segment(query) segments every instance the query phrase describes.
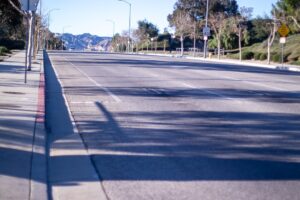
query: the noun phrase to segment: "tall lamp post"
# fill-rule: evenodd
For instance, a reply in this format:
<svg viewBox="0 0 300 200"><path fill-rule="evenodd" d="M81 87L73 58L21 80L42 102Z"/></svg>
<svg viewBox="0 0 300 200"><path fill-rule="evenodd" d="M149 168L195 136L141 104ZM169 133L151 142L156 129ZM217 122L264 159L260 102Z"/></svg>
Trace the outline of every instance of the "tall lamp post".
<svg viewBox="0 0 300 200"><path fill-rule="evenodd" d="M130 52L130 47L131 47L130 43L131 33L131 3L127 2L129 1L123 0L118 0L121 1L129 5L129 31L128 35L129 33L128 42L128 46L127 51Z"/></svg>
<svg viewBox="0 0 300 200"><path fill-rule="evenodd" d="M206 56L207 52L207 45L208 35L205 36L204 34L205 39L204 37L204 58L206 58L207 54ZM206 19L205 28L207 31L208 27L208 14L209 4L209 0L207 0L206 15Z"/></svg>
<svg viewBox="0 0 300 200"><path fill-rule="evenodd" d="M71 27L69 24L68 26L64 26L63 28L62 37L61 35L61 40L62 50L64 50L63 46L64 48L63 34L64 36L65 29Z"/></svg>

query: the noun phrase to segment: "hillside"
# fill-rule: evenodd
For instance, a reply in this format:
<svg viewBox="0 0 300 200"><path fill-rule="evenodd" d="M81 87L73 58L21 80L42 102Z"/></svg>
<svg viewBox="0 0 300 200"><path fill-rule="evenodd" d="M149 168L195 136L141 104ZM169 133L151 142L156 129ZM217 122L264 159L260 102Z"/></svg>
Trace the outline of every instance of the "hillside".
<svg viewBox="0 0 300 200"><path fill-rule="evenodd" d="M66 33L61 36L60 34L59 37L63 37L62 38L67 49L71 49L82 50L86 49L100 51L106 51L108 50L111 39L110 37L102 37L94 35L87 33L79 35L74 35L67 33Z"/></svg>
<svg viewBox="0 0 300 200"><path fill-rule="evenodd" d="M293 35L288 37L284 49L284 58L286 63L300 65L300 34L296 34L298 35ZM266 59L267 49L267 41L265 41L265 42L252 45L253 46L243 48L243 54L247 54L250 52L252 56L249 56L249 58L259 60L264 60ZM271 49L271 60L274 62L280 62L281 60L281 45L279 42L279 38L278 36L275 40ZM233 54L229 56L232 58L237 58L239 54Z"/></svg>

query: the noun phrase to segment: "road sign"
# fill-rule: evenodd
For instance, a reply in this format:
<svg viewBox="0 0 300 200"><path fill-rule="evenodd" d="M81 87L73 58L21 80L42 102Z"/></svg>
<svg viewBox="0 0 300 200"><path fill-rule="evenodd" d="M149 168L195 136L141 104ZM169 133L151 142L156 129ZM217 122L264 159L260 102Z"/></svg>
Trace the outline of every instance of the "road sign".
<svg viewBox="0 0 300 200"><path fill-rule="evenodd" d="M25 11L36 11L37 9L37 5L38 7L39 0L19 0L19 1L21 5L21 9Z"/></svg>
<svg viewBox="0 0 300 200"><path fill-rule="evenodd" d="M204 36L208 36L208 38L211 34L210 33L210 28L208 27L204 27L203 30L203 34Z"/></svg>
<svg viewBox="0 0 300 200"><path fill-rule="evenodd" d="M280 37L280 44L285 44L286 42L286 37Z"/></svg>
<svg viewBox="0 0 300 200"><path fill-rule="evenodd" d="M283 24L279 27L278 32L279 33L281 37L286 37L289 33L290 31L286 24Z"/></svg>

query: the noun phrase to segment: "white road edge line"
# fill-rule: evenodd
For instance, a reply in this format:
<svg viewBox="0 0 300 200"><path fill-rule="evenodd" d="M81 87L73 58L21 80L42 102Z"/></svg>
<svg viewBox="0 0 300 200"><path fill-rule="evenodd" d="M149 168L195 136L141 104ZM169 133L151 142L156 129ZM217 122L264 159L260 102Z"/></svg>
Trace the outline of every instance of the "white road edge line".
<svg viewBox="0 0 300 200"><path fill-rule="evenodd" d="M68 58L62 57L73 66L81 73L93 83L98 87L102 89L110 96L118 103L122 102L122 100L114 94L107 88L103 86L97 82L89 76L84 72L77 67L77 66L67 59Z"/></svg>
<svg viewBox="0 0 300 200"><path fill-rule="evenodd" d="M59 83L62 89L62 94L64 101L65 104L67 108L68 114L70 118L72 125L73 131L76 136L77 141L81 141L81 149L83 153L84 151L84 155L89 157L89 163L92 169L93 169L91 172L92 178L93 178L100 183L101 188L101 192L102 192L106 195L105 189L94 166L91 160L91 155L88 149L86 147L85 149L84 143L82 139L79 134L79 131L77 127L76 122L71 110L70 105L67 99L66 94L64 90L63 85L60 79L59 80L59 75L53 63L54 63L51 57L49 55L49 59L51 63L53 69ZM53 196L55 193L56 197L59 197L59 195L53 191ZM98 191L97 191L92 191L95 192L97 195Z"/></svg>

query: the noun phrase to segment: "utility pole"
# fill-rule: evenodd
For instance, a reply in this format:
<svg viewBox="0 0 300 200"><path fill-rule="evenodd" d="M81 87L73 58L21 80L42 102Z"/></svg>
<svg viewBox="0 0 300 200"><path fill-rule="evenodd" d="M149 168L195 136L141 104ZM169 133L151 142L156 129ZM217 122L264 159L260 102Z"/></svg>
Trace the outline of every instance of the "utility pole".
<svg viewBox="0 0 300 200"><path fill-rule="evenodd" d="M129 1L123 0L118 0L121 1L129 5L129 24L128 39L128 46L127 51L129 54L131 46L131 41L130 43L131 39L131 3L127 2Z"/></svg>
<svg viewBox="0 0 300 200"><path fill-rule="evenodd" d="M208 36L206 35L204 35L204 58L208 57L207 56L207 44ZM208 14L209 4L209 0L207 0L207 4L206 7L207 5L206 10L206 19L205 28L207 31L208 27Z"/></svg>

